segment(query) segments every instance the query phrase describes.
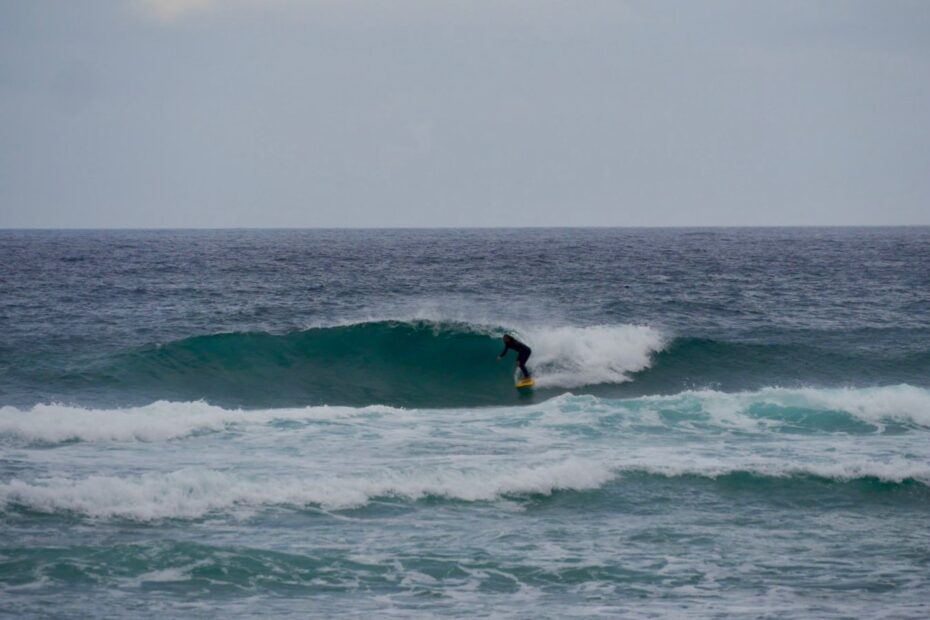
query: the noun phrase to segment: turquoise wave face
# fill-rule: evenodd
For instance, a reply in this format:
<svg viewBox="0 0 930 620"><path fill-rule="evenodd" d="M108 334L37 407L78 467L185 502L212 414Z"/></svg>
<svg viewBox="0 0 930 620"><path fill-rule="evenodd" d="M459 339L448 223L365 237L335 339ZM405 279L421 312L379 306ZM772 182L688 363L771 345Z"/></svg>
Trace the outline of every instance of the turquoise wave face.
<svg viewBox="0 0 930 620"><path fill-rule="evenodd" d="M410 407L444 407L528 404L569 391L608 397L629 397L694 389L755 390L774 385L788 386L909 383L917 385L930 373L930 353L912 352L893 357L862 350L845 351L799 343L727 342L696 338L669 338L651 327L624 324L591 326L532 327L515 330L534 349L529 364L538 382L535 391L520 394L513 388L515 354L498 363L505 327L455 322L411 321L374 321L277 334L252 332L205 335L93 357L50 363L30 379L42 381L15 388L32 396L26 403L60 401L99 405L142 404L159 400L204 400L218 405L254 408L327 404L357 406L376 404Z"/></svg>
<svg viewBox="0 0 930 620"><path fill-rule="evenodd" d="M664 339L656 329L631 325L536 328L514 330L534 348L529 364L537 380L536 392L518 392L514 386L516 353L498 361L506 328L457 322L407 321L376 321L311 329L283 334L256 332L204 335L81 360L69 359L33 372L32 383L17 388L36 400L99 404L143 403L158 400L203 400L226 406L260 407L323 404L358 406L376 404L411 407L443 407L525 403L576 388L629 382L632 373L648 367L653 352L664 346Z"/></svg>
<svg viewBox="0 0 930 620"><path fill-rule="evenodd" d="M513 382L513 362L497 364L494 359L501 351L500 329L496 335L489 328L449 323L383 321L343 326L325 327L279 335L258 332L221 334L195 337L114 356L82 377L89 387L145 396L149 399L205 400L242 406L266 406L304 404L366 405L379 403L403 406L486 404L515 401Z"/></svg>

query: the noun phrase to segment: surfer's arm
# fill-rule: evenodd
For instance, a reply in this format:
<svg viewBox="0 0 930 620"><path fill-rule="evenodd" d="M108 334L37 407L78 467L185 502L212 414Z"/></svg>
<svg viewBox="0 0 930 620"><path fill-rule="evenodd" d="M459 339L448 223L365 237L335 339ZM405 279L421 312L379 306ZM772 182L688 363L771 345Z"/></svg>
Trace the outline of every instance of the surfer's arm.
<svg viewBox="0 0 930 620"><path fill-rule="evenodd" d="M503 350L500 355L499 353L498 359L502 359L507 353L510 348L511 348L510 345L505 343L505 345Z"/></svg>

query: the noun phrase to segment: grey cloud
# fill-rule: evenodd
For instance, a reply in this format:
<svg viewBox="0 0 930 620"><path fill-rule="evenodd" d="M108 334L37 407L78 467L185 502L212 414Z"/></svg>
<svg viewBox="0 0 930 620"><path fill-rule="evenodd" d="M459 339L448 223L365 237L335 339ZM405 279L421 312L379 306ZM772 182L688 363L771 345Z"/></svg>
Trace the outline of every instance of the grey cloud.
<svg viewBox="0 0 930 620"><path fill-rule="evenodd" d="M0 2L0 226L321 226L929 224L930 110L930 14L925 3L805 2L587 2L367 3L287 0L270 4L243 2L209 4L154 20L127 2Z"/></svg>

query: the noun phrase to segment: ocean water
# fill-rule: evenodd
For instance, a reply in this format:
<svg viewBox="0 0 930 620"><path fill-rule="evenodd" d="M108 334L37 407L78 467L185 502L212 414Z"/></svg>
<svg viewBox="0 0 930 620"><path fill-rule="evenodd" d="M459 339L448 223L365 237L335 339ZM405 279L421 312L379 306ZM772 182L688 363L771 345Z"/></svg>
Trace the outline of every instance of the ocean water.
<svg viewBox="0 0 930 620"><path fill-rule="evenodd" d="M0 231L0 614L18 617L325 617L924 618L930 616L930 228L879 229L626 229L222 231ZM513 389L514 358L496 362L505 330L532 346L537 388L526 395Z"/></svg>

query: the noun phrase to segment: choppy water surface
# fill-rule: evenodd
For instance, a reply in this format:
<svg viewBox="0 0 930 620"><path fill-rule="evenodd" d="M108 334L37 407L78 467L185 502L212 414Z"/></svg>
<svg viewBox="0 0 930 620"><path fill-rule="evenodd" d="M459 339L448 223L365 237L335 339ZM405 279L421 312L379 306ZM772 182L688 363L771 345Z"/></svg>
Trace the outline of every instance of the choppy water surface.
<svg viewBox="0 0 930 620"><path fill-rule="evenodd" d="M25 617L198 615L541 617L927 617L930 563L930 229L375 231L0 232L0 613ZM515 332L532 347L538 388L527 396L513 389L513 360L495 362L503 332Z"/></svg>

